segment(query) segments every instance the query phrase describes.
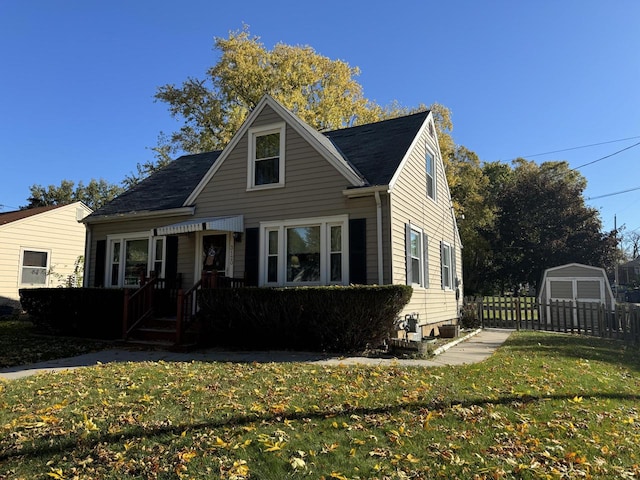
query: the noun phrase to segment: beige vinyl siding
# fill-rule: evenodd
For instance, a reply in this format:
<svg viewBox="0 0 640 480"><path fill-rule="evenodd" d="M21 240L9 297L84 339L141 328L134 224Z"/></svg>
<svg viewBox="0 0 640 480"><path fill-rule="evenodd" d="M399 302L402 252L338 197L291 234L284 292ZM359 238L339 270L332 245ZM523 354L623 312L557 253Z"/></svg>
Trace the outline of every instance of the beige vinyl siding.
<svg viewBox="0 0 640 480"><path fill-rule="evenodd" d="M395 183L391 195L391 215L393 283L406 283L405 224L409 223L423 230L428 236L428 288L414 286L414 294L402 314L418 312L421 323L433 324L447 322L457 318L460 301L456 301L455 278L462 278L461 268L462 264L460 246L452 213L449 191L443 165L438 148L428 133L428 129L424 129ZM440 250L442 241L449 244L455 257L455 271L451 290L442 290L441 265L441 254ZM436 165L436 201L427 196L425 158L427 142ZM423 333L430 334L428 327Z"/></svg>
<svg viewBox="0 0 640 480"><path fill-rule="evenodd" d="M374 197L348 200L341 192L350 185L348 180L339 172L288 124L285 133L285 187L247 192L248 134L242 137L196 200L198 216L243 215L245 228L259 227L260 222L293 219L302 219L347 214L352 218L366 218L369 243L367 249L367 271L369 282L377 282L377 271L375 237L376 227L376 206ZM262 126L283 121L270 107L266 107L253 125ZM236 246L234 266L234 274L240 276L244 275L244 241Z"/></svg>
<svg viewBox="0 0 640 480"><path fill-rule="evenodd" d="M376 205L374 196L348 200L341 192L350 185L349 181L339 172L288 124L285 133L285 186L281 188L247 191L248 134L243 135L195 200L196 212L194 216L159 218L99 223L92 226L91 256L95 258L96 241L105 239L109 235L148 231L154 228L195 218L243 215L245 229L259 226L260 222L293 219L303 219L348 214L350 218L367 218L367 277L369 283L377 283ZM198 234L179 235L178 262L178 272L183 275L183 287L188 288L193 284ZM245 236L233 245L233 271L229 273L235 277L245 277ZM251 126L263 126L283 122L280 118L268 105ZM89 278L93 283L94 271ZM385 217L388 225L388 213ZM386 268L390 270L389 262Z"/></svg>
<svg viewBox="0 0 640 480"><path fill-rule="evenodd" d="M78 203L74 203L0 226L0 304L8 302L14 303L19 301L19 288L38 288L34 285L21 285L21 256L23 250L28 250L48 252L49 275L47 275L47 282L43 287L55 287L65 284L68 276L73 274L76 262L85 252L85 226L77 221L77 209L81 209L84 216L91 212L87 207Z"/></svg>

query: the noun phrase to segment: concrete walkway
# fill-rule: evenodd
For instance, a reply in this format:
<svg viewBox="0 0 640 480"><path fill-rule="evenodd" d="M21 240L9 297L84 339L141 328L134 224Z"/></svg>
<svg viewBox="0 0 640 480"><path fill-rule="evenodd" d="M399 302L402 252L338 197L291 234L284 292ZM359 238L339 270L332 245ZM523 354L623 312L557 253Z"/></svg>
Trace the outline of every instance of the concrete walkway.
<svg viewBox="0 0 640 480"><path fill-rule="evenodd" d="M0 379L10 380L17 379L40 373L53 373L59 371L114 362L144 362L148 361L183 362L199 361L208 362L256 362L260 363L281 362L301 362L325 365L354 364L383 365L398 365L432 367L447 365L457 365L480 362L489 357L511 334L512 330L486 329L472 332L446 345L435 352L436 356L430 359L406 359L355 357L339 357L318 353L276 351L254 352L221 351L213 349L199 350L186 353L177 353L160 350L110 349L78 356L33 364L0 369Z"/></svg>

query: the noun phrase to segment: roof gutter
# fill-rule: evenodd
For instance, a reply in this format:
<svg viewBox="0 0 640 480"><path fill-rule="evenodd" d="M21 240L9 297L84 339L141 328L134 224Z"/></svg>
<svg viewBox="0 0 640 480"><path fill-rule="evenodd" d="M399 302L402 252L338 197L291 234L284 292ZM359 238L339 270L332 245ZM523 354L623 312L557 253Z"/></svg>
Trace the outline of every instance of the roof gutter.
<svg viewBox="0 0 640 480"><path fill-rule="evenodd" d="M342 191L343 195L349 198L355 198L375 195L377 191L377 193L389 193L389 185L378 185L376 186L349 188Z"/></svg>
<svg viewBox="0 0 640 480"><path fill-rule="evenodd" d="M82 221L82 223L89 224L107 223L132 219L142 219L162 217L170 217L190 215L194 215L195 211L195 206L190 206L188 207L182 207L178 208L154 211L142 211L108 215L98 216L91 216L85 217Z"/></svg>

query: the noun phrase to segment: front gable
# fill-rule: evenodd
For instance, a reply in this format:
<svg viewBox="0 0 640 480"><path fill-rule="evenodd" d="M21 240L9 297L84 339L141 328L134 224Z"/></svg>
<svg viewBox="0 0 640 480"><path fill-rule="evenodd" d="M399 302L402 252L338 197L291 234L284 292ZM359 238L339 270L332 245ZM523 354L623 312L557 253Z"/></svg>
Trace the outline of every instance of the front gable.
<svg viewBox="0 0 640 480"><path fill-rule="evenodd" d="M287 166L289 151L294 148L301 148L299 140L303 140L313 151L313 161L323 160L344 178L343 186L357 187L365 184L364 179L343 157L331 141L302 121L270 96L265 95L248 117L242 126L222 152L219 158L205 175L185 202L185 206L195 204L199 196L222 168L231 160L238 162L238 156L245 156L245 183L248 191L284 187L288 184ZM256 179L256 172L269 171L271 166L277 170L272 181L264 182ZM270 166L261 166L268 162ZM277 141L279 148L275 146Z"/></svg>

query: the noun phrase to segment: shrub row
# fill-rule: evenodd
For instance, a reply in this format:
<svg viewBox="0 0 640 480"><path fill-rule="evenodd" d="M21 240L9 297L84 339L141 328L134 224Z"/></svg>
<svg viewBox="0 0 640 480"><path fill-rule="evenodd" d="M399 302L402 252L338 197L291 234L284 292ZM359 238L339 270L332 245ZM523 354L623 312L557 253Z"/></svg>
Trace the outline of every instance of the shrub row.
<svg viewBox="0 0 640 480"><path fill-rule="evenodd" d="M216 346L247 349L280 349L337 352L361 351L368 346L378 346L386 339L394 335L394 323L399 313L411 297L412 288L404 285L382 286L316 287L286 288L249 288L205 290L201 292L199 317L204 326L208 343Z"/></svg>
<svg viewBox="0 0 640 480"><path fill-rule="evenodd" d="M22 308L29 314L31 320L40 332L80 337L106 339L115 339L121 337L123 306L123 289L84 288L38 288L19 290Z"/></svg>

